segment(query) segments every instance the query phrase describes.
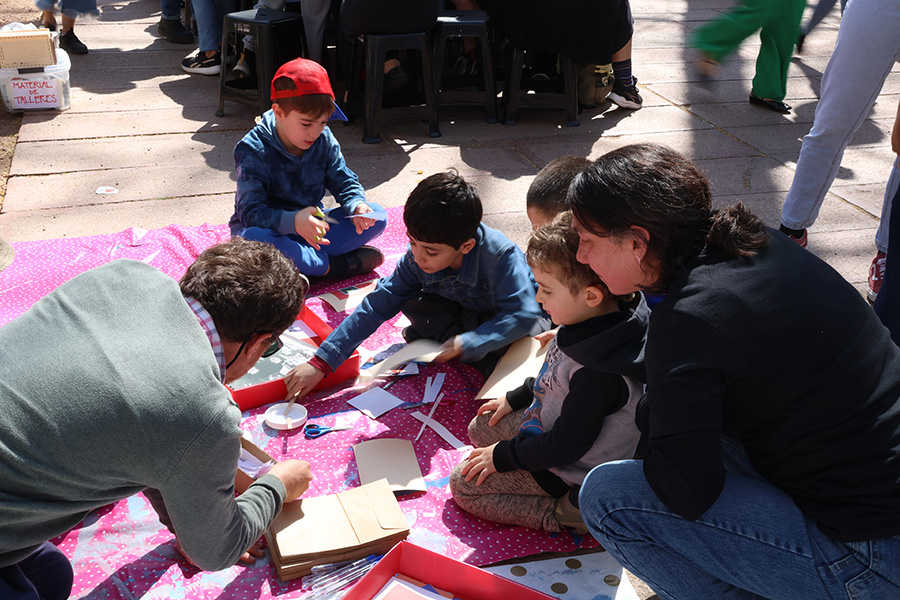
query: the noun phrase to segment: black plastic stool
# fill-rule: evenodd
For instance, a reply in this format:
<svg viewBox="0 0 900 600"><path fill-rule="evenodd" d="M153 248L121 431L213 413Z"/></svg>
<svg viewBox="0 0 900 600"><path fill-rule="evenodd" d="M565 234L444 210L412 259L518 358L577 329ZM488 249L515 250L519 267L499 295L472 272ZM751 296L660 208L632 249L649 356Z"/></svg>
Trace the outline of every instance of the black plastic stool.
<svg viewBox="0 0 900 600"><path fill-rule="evenodd" d="M496 86L493 64L493 50L489 27L489 18L486 12L480 10L452 11L447 10L439 13L435 43L436 82L435 87L438 105L459 103L470 104L483 104L486 108L488 122L498 122ZM484 84L484 90L454 90L445 88L443 80L444 56L447 39L458 37L476 37L480 43Z"/></svg>
<svg viewBox="0 0 900 600"><path fill-rule="evenodd" d="M507 74L503 93L504 113L504 125L514 125L516 112L520 107L539 108L561 108L566 110L566 126L578 126L578 94L575 66L572 60L562 55L558 55L560 71L562 78L562 91L552 91L548 89L531 94L526 90L521 90L523 66L526 50L519 48L513 48L511 64ZM555 82L531 80L533 87L549 87Z"/></svg>
<svg viewBox="0 0 900 600"><path fill-rule="evenodd" d="M380 123L385 119L408 118L426 119L429 124L429 133L431 137L440 137L434 86L434 75L432 65L432 57L428 32L402 34L362 34L365 59L364 123L363 143L380 143ZM390 50L418 50L421 58L425 104L386 108L383 107L384 91L384 76L383 67L386 55ZM349 101L358 105L359 84L357 75L359 71L359 54L354 50L350 78L350 92Z"/></svg>
<svg viewBox="0 0 900 600"><path fill-rule="evenodd" d="M262 114L271 107L270 93L272 78L282 64L300 56L302 52L303 28L301 19L298 14L265 8L259 8L227 14L224 19L221 52L221 69L217 116L224 116L224 103L226 99L257 106ZM235 61L244 35L254 36L256 49L255 88L253 78L239 79L229 78L229 51L234 50Z"/></svg>

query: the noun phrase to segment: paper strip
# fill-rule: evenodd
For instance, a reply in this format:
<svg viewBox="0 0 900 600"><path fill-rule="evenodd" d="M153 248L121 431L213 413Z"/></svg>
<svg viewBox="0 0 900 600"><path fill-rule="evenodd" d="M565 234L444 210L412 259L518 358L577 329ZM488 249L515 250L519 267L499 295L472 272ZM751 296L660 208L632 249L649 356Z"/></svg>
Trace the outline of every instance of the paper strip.
<svg viewBox="0 0 900 600"><path fill-rule="evenodd" d="M431 362L439 353L440 344L431 340L424 339L420 339L412 342L385 360L366 370L360 372L359 379L360 382L370 381L386 371L394 368L400 364L414 360L421 362Z"/></svg>
<svg viewBox="0 0 900 600"><path fill-rule="evenodd" d="M436 421L430 419L424 414L419 412L415 412L410 414L418 420L423 422L428 421L427 425L454 448L458 450L464 449L470 447L462 442L446 429L443 425Z"/></svg>

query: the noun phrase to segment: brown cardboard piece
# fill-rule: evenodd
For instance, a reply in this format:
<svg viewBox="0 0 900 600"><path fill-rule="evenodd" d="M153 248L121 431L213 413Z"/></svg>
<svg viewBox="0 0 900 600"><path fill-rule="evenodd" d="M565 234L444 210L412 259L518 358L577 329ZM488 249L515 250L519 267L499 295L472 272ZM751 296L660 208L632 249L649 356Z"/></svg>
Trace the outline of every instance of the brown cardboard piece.
<svg viewBox="0 0 900 600"><path fill-rule="evenodd" d="M426 492L426 485L412 444L409 440L403 439L380 438L358 443L352 447L355 455L361 485L385 478L394 493L415 492Z"/></svg>
<svg viewBox="0 0 900 600"><path fill-rule="evenodd" d="M383 553L408 536L409 526L386 479L380 480L332 495L303 499L284 504L281 512L273 521L266 533L278 574L282 581L310 573L314 565L361 558L373 553Z"/></svg>
<svg viewBox="0 0 900 600"><path fill-rule="evenodd" d="M479 392L475 397L476 400L498 398L521 386L528 377L537 377L543 364L547 349L547 345L541 347L539 341L533 337L526 337L518 340L511 345Z"/></svg>
<svg viewBox="0 0 900 600"><path fill-rule="evenodd" d="M45 29L38 30L0 31L0 68L30 68L50 66L57 63L55 47L51 32Z"/></svg>

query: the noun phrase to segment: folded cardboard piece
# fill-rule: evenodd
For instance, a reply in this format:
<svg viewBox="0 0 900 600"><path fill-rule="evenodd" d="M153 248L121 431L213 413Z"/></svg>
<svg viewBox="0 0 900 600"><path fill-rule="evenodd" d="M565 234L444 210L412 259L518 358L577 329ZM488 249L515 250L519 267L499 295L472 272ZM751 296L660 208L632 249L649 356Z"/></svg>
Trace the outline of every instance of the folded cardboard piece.
<svg viewBox="0 0 900 600"><path fill-rule="evenodd" d="M7 31L0 32L0 68L4 69L13 68L17 69L24 68L38 68L57 64L56 51L51 32L45 29L29 30Z"/></svg>
<svg viewBox="0 0 900 600"><path fill-rule="evenodd" d="M475 397L476 400L498 398L521 386L528 377L537 377L540 372L547 350L547 345L541 346L539 341L533 337L526 337L518 340L510 346L488 379Z"/></svg>
<svg viewBox="0 0 900 600"><path fill-rule="evenodd" d="M261 359L248 374L231 384L232 396L242 412L267 404L284 400L288 392L283 377L290 368L305 363L314 354L321 342L332 332L331 328L308 307L304 305L295 323L281 338L285 345L281 351L270 357ZM360 358L358 352L354 351L350 357L333 372L322 379L316 389L336 384L356 377L359 373Z"/></svg>
<svg viewBox="0 0 900 600"><path fill-rule="evenodd" d="M440 590L452 593L453 597L459 600L551 600L550 596L469 564L463 563L417 546L407 541L401 541L367 573L343 596L343 600L372 600L396 574L403 575L428 584Z"/></svg>
<svg viewBox="0 0 900 600"><path fill-rule="evenodd" d="M398 542L407 537L410 528L386 480L381 480L331 495L302 499L285 504L268 529L266 535L279 578L284 581L308 574L315 565L362 558L368 555L385 553Z"/></svg>

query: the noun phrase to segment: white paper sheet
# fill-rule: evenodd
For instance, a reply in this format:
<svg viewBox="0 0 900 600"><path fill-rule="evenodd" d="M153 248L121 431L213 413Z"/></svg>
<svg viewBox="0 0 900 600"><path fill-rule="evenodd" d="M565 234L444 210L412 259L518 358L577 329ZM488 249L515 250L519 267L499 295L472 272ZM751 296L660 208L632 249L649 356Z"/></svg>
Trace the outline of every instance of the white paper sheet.
<svg viewBox="0 0 900 600"><path fill-rule="evenodd" d="M379 387L374 387L347 402L371 418L375 419L392 409L402 404L401 400L395 396Z"/></svg>

